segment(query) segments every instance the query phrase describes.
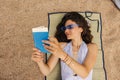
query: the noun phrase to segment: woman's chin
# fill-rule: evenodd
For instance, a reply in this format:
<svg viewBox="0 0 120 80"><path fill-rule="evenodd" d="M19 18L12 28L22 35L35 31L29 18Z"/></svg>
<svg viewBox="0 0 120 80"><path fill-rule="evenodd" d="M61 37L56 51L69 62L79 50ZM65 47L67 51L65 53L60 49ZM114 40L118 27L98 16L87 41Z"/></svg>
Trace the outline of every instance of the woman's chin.
<svg viewBox="0 0 120 80"><path fill-rule="evenodd" d="M71 40L71 38L69 37L66 38L69 40Z"/></svg>

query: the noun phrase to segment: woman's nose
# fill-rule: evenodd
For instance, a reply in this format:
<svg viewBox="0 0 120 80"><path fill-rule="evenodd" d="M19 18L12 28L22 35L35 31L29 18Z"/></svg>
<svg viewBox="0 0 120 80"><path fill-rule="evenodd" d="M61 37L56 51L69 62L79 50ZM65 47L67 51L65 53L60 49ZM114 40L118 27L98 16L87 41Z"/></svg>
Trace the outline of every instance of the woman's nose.
<svg viewBox="0 0 120 80"><path fill-rule="evenodd" d="M66 28L65 33L69 33L69 29L67 29Z"/></svg>

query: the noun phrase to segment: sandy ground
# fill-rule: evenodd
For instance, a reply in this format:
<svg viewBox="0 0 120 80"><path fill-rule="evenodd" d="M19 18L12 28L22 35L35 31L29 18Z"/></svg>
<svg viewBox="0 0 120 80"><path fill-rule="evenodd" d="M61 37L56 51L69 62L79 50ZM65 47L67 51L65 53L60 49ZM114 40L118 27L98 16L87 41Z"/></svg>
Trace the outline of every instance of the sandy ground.
<svg viewBox="0 0 120 80"><path fill-rule="evenodd" d="M104 51L105 61L105 65L107 72L108 80L119 80L120 72L120 53L119 55L120 49L120 12L114 5L110 0L0 0L0 80L42 80L43 76L39 70L37 64L31 60L31 56L33 45L33 41L32 37L31 28L36 27L41 25L48 26L48 13L55 12L79 11L85 12L86 11L100 12L102 17L102 38Z"/></svg>

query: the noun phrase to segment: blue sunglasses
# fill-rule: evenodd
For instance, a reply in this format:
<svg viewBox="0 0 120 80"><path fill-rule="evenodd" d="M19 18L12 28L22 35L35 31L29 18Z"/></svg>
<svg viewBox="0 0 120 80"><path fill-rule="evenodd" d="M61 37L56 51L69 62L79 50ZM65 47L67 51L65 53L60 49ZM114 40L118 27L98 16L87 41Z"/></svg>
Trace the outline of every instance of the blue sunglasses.
<svg viewBox="0 0 120 80"><path fill-rule="evenodd" d="M63 26L62 25L61 30L64 31L67 29L72 29L77 26L80 26L77 24L72 24L67 26Z"/></svg>

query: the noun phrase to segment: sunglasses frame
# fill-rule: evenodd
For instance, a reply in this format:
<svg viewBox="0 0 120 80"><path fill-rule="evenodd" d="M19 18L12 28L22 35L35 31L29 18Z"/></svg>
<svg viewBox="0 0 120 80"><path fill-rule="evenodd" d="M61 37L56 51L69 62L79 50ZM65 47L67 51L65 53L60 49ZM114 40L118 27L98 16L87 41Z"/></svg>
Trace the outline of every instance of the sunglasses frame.
<svg viewBox="0 0 120 80"><path fill-rule="evenodd" d="M67 26L63 26L62 25L61 30L64 31L67 29L73 29L75 27L80 26L77 24L71 24Z"/></svg>

